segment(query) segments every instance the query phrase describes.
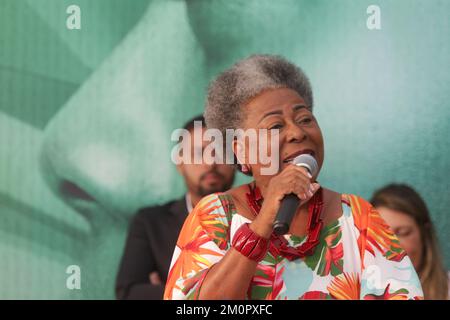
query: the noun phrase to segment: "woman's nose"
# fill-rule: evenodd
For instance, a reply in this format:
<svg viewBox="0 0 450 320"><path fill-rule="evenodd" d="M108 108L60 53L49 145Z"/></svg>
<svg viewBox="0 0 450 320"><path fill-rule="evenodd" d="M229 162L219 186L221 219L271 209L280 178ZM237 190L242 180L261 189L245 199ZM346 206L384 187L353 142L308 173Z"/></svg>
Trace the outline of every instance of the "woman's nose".
<svg viewBox="0 0 450 320"><path fill-rule="evenodd" d="M306 137L307 136L305 131L298 125L294 123L287 124L286 136L287 134L286 140L289 142L299 142L303 141Z"/></svg>

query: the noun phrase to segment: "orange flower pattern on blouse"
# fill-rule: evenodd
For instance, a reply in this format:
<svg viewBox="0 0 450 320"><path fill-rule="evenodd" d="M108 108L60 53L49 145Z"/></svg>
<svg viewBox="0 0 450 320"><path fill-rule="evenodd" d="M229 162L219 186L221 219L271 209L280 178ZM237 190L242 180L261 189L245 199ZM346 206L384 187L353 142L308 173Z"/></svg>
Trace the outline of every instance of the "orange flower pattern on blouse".
<svg viewBox="0 0 450 320"><path fill-rule="evenodd" d="M377 300L422 299L423 295L418 277L409 259L399 244L398 240L378 213L368 202L358 196L343 194L341 198L343 216L323 227L320 237L320 242L312 255L291 262L281 256L274 256L270 253L258 264L255 274L248 285L247 299L358 299ZM198 299L203 281L207 278L207 272L215 264L220 261L230 248L235 231L243 224L251 221L236 212L232 197L223 193L216 193L203 198L188 216L181 231L174 252L163 299ZM287 234L286 238L291 246L295 247L301 245L305 238Z"/></svg>

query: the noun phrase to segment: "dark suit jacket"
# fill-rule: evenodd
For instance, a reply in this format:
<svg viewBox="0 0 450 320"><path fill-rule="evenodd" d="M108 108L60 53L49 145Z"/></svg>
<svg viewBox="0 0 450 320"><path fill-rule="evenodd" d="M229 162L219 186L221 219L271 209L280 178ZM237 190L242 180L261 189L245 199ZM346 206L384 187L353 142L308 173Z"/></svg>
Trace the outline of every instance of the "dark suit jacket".
<svg viewBox="0 0 450 320"><path fill-rule="evenodd" d="M116 280L116 299L162 299L173 252L184 221L188 214L186 206L185 197L177 201L172 201L161 206L149 207L140 209L133 219L130 225L123 255ZM150 285L149 274L154 271L158 272L163 285Z"/></svg>

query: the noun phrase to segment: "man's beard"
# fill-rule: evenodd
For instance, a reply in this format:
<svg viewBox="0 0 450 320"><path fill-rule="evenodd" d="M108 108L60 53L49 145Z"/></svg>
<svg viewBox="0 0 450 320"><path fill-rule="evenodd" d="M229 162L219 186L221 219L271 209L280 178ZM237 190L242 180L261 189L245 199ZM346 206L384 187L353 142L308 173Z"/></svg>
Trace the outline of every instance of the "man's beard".
<svg viewBox="0 0 450 320"><path fill-rule="evenodd" d="M202 197L213 193L226 191L227 190L231 187L232 183L233 182L230 183L226 181L224 176L220 173L215 170L214 170L204 173L200 178L200 180L198 188L198 194ZM209 174L213 173L220 177L220 182L206 187L202 186L202 182L204 178L207 174Z"/></svg>
<svg viewBox="0 0 450 320"><path fill-rule="evenodd" d="M213 193L225 191L222 183L220 186L219 184L205 188L201 186L199 186L198 190L198 194L202 197L206 196Z"/></svg>

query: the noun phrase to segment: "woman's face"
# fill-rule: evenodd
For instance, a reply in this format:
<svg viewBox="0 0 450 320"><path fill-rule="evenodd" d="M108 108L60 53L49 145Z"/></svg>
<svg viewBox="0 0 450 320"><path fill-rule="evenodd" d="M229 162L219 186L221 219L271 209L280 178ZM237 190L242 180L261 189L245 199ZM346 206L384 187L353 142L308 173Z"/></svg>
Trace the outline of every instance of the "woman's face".
<svg viewBox="0 0 450 320"><path fill-rule="evenodd" d="M259 134L257 139L258 153L260 155L259 147L267 145L270 154L270 158L278 162L279 171L274 173L276 174L286 167L291 160L301 153L309 153L316 159L320 171L324 158L324 146L322 134L316 119L308 108L303 98L294 90L285 88L266 90L248 102L243 108L244 116L243 127L245 130L252 129L267 129L269 138L273 129L279 129L278 149L276 146L271 146L270 138L263 139ZM268 181L272 175L265 175L261 174L261 168L268 166L257 160L257 163L249 165L255 179L263 183ZM245 149L249 151L249 144L254 143L246 141ZM249 164L248 155L245 163ZM274 158L273 152L278 153ZM318 173L313 178L317 177Z"/></svg>
<svg viewBox="0 0 450 320"><path fill-rule="evenodd" d="M416 270L419 271L421 264L423 247L419 227L412 217L402 212L389 209L385 207L378 207L377 210L399 239L400 244L410 258Z"/></svg>

